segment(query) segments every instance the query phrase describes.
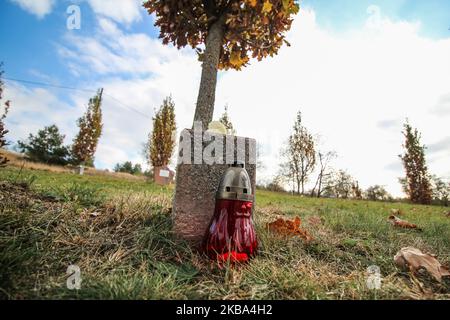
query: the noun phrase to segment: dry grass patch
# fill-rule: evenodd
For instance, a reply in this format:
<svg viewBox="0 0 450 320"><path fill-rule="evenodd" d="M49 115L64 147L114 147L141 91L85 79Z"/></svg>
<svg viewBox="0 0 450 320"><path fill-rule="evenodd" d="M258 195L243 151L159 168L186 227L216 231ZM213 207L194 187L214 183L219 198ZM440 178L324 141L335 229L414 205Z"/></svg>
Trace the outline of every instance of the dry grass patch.
<svg viewBox="0 0 450 320"><path fill-rule="evenodd" d="M299 198L275 193L258 193L255 220L260 245L258 256L248 264L220 269L201 254L191 250L187 244L176 240L172 232L171 208L172 190L137 181L112 179L108 177L76 177L68 173L32 172L34 179L18 176L18 170L0 171L0 184L0 294L2 298L19 299L65 299L69 298L92 299L450 299L450 286L449 281L439 284L425 274L414 276L395 267L393 257L401 247L412 245L424 251L436 253L444 265L450 264L450 220L442 214L443 208L399 205L407 219L423 226L423 232L393 228L387 220L392 204L335 200ZM297 215L302 219L302 227L315 238L309 244L297 237L280 237L269 232L265 226L277 218L291 219ZM66 289L66 270L69 264L78 264L82 273L82 289L77 292ZM382 288L376 291L367 289L367 266L379 265L383 277Z"/></svg>

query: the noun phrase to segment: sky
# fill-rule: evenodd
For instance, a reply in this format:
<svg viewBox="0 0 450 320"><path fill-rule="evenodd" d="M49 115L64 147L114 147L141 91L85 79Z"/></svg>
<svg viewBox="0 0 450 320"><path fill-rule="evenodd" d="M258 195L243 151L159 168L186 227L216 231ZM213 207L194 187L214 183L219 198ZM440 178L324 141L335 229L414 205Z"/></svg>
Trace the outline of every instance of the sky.
<svg viewBox="0 0 450 320"><path fill-rule="evenodd" d="M304 124L318 139L318 148L324 151L336 151L338 155L332 167L347 170L365 188L375 184L384 185L392 195L402 196L398 178L404 174L398 155L402 152L402 125L406 119L422 133L422 141L427 147L426 156L430 172L450 180L450 23L450 1L392 0L377 1L329 0L304 0L287 36L292 47L283 47L278 55L260 62L252 61L250 66L240 71L220 71L214 119L219 118L228 103L230 117L239 135L256 138L261 147L264 166L257 174L259 182L268 182L279 170L280 150L290 134L297 112L302 111ZM98 88L104 88L104 132L99 144L95 164L97 168L112 169L116 163L128 160L144 164L142 146L152 128L151 118L166 96L171 94L176 104L177 128L191 128L200 79L201 66L193 50L161 45L153 18L142 8L140 0L2 0L0 4L0 61L4 62L5 77L73 88L66 89L6 80L6 98L12 100L12 108L6 123L10 133L7 138L12 141L22 140L47 125L56 124L66 136L66 144L71 143L77 131L76 121L84 112L88 102ZM68 30L67 21L73 12L67 9L73 5L79 6L81 15L80 29Z"/></svg>

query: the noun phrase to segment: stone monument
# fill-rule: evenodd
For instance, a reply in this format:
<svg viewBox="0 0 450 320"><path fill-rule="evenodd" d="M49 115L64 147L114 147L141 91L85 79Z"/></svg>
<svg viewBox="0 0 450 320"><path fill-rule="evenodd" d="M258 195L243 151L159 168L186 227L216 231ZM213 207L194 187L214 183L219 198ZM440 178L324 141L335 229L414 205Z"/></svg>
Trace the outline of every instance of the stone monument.
<svg viewBox="0 0 450 320"><path fill-rule="evenodd" d="M186 129L181 133L178 156L178 162L176 174L176 188L172 210L175 237L186 240L195 246L200 245L214 213L216 192L222 176L226 169L236 162L245 163L245 167L249 174L253 190L255 190L256 176L256 140L248 138L205 132L194 127L194 130Z"/></svg>

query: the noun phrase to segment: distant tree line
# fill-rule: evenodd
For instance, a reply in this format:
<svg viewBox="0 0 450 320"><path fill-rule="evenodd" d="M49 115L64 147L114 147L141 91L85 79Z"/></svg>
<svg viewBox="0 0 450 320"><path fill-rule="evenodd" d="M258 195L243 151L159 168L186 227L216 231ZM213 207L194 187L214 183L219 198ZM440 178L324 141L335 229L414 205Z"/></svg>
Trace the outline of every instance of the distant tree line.
<svg viewBox="0 0 450 320"><path fill-rule="evenodd" d="M360 186L358 181L344 170L334 170L331 165L332 161L337 158L337 153L333 151L327 151L317 150L317 141L304 125L301 113L298 111L294 124L292 132L281 152L283 161L280 165L279 173L268 184L257 187L273 191L286 191L286 186L290 184L293 194L315 197L322 197L364 199L375 201L394 201L393 197L382 185L373 185L364 190ZM417 129L413 129L407 120L402 133L405 140L403 144L404 152L400 157L405 169L405 177L399 179L404 191L410 202L421 204L436 204L448 206L450 195L450 183L435 175L429 175L425 157L425 146L420 143L420 135ZM309 191L304 188L308 182L313 186ZM316 172L316 178L311 177Z"/></svg>
<svg viewBox="0 0 450 320"><path fill-rule="evenodd" d="M103 130L102 113L103 89L99 89L96 95L90 99L85 113L77 120L78 132L71 145L64 145L65 136L55 124L46 126L35 134L30 133L27 139L16 143L18 151L24 153L28 160L53 165L79 165L93 167L97 148ZM141 164L134 164L128 160L113 167L115 172L125 172L136 175L144 174L150 176L154 173L152 167L163 167L168 165L172 156L176 144L175 139L176 126L175 115L175 104L171 97L167 97L156 112L152 120L152 129L148 141L145 145L145 156L150 166L149 170L143 171ZM5 124L5 120L10 107L10 101L3 101L4 84L2 80L3 72L3 63L0 63L0 151L8 145L6 138L7 131ZM9 160L0 152L0 167L4 167ZM231 121L228 125L232 128Z"/></svg>
<svg viewBox="0 0 450 320"><path fill-rule="evenodd" d="M378 185L371 186L365 190L361 189L359 182L346 171L334 169L331 164L337 157L337 152L318 150L317 141L304 125L301 112L297 112L292 132L281 152L283 160L279 172L272 181L262 187L269 190L282 192L286 190L286 185L291 185L293 192L299 195L307 195L313 197L323 197L365 199L376 201L390 201L394 198L388 193L384 186ZM103 89L99 89L95 96L91 98L84 114L77 120L78 132L71 145L64 145L65 137L56 125L46 126L35 134L30 134L27 140L18 142L18 149L31 160L48 164L93 166L97 147L103 130L102 113ZM410 202L421 204L436 204L448 206L450 195L450 183L439 176L429 174L425 156L426 147L421 142L421 134L406 121L402 132L404 139L403 154L399 155L405 171L405 176L399 179L403 189ZM145 145L144 152L150 169L144 172L141 165L126 161L115 166L114 171L138 174L153 175L153 167L163 167L169 165L176 144L174 134L176 130L175 111L175 104L171 97L166 97L152 119L152 130ZM2 80L3 72L2 63L0 63L0 167L4 167L9 160L1 152L9 143L6 139L7 131L5 121L11 105L10 101L3 102L4 84ZM237 134L228 114L228 106L225 106L225 111L219 120L227 130L227 134ZM313 187L309 190L305 190L308 183Z"/></svg>
<svg viewBox="0 0 450 320"><path fill-rule="evenodd" d="M114 166L114 170L115 172L128 173L134 175L142 175L143 173L142 166L139 164L134 164L130 161L126 161L126 162L119 164L121 163L116 164L115 168Z"/></svg>

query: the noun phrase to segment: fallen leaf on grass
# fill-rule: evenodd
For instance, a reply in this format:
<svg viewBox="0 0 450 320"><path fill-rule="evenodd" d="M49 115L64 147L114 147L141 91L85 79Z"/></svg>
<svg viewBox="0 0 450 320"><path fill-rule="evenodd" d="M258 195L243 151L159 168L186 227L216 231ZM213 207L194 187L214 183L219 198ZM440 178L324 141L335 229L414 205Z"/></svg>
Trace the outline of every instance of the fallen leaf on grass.
<svg viewBox="0 0 450 320"><path fill-rule="evenodd" d="M301 220L298 216L293 220L287 220L280 218L273 222L267 224L269 231L283 235L288 236L298 236L304 240L308 243L313 239L311 235L306 231L300 228L301 224Z"/></svg>
<svg viewBox="0 0 450 320"><path fill-rule="evenodd" d="M411 229L416 229L420 231L422 231L422 229L417 226L417 225L401 219L395 216L396 215L391 215L390 217L389 215L389 220L392 224L393 226L402 228Z"/></svg>
<svg viewBox="0 0 450 320"><path fill-rule="evenodd" d="M422 268L426 269L438 282L442 282L442 277L450 276L450 272L448 269L441 265L434 255L426 254L416 248L412 247L405 247L400 250L394 257L395 264L399 267L403 269L409 269L411 272L416 273Z"/></svg>
<svg viewBox="0 0 450 320"><path fill-rule="evenodd" d="M450 219L450 211L446 213L446 217L449 217Z"/></svg>

